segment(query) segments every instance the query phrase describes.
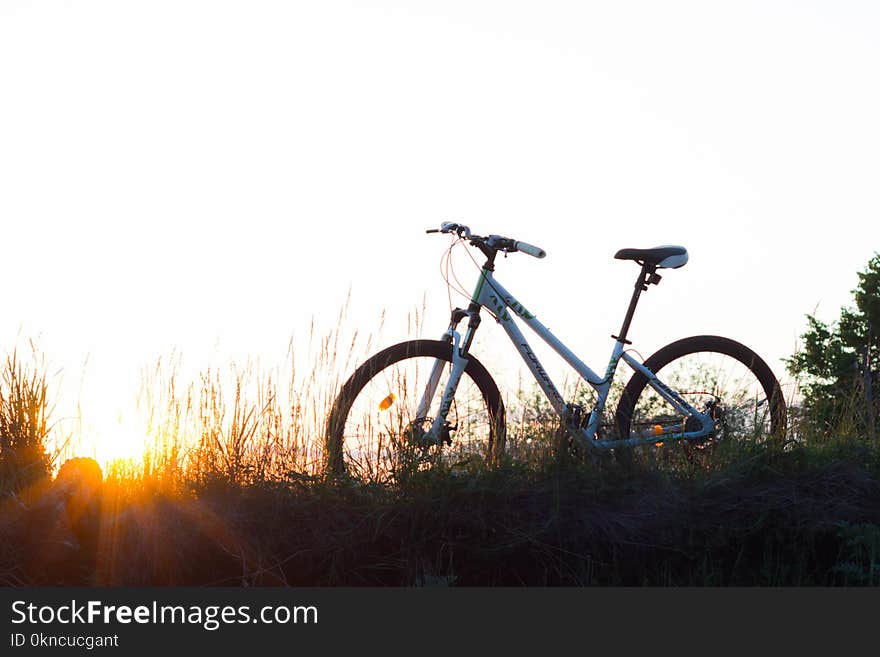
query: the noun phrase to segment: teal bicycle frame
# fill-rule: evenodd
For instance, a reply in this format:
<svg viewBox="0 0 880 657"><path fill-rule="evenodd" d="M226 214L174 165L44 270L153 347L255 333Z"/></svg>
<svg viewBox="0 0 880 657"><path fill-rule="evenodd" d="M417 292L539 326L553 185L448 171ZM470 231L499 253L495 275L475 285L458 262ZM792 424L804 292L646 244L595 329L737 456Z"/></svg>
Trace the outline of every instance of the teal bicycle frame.
<svg viewBox="0 0 880 657"><path fill-rule="evenodd" d="M625 350L625 334L632 316L642 283L638 284L620 336L616 340L604 378L598 375L584 363L495 279L491 269L483 267L468 310L456 309L443 339L453 345L452 368L440 405L426 439L438 443L457 388L468 361L468 352L478 326L480 309L485 307L501 325L556 412L563 420L572 436L586 447L603 449L699 438L708 435L714 428L715 423L711 413L697 410ZM700 429L687 432L681 423L614 440L596 438L615 373L621 360L646 377L648 384L664 399L685 416L700 421ZM572 407L566 403L515 321L514 316L518 317L573 368L581 378L596 390L597 398L585 427L575 420ZM419 405L418 417L427 417L445 362L438 360L434 365ZM456 328L465 317L469 319L464 339Z"/></svg>

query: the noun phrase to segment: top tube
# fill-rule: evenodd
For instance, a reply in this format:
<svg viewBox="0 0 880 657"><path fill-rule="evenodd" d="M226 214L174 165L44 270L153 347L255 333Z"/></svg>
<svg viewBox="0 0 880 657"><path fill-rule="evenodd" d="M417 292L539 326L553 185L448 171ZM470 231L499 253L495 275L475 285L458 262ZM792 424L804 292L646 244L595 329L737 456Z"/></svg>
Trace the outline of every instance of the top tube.
<svg viewBox="0 0 880 657"><path fill-rule="evenodd" d="M580 376L595 388L609 384L609 377L601 378L567 347L499 282L494 277L492 272L484 268L473 294L473 301L488 309L508 331L508 325L512 326L519 335L510 337L523 338L514 344L528 362L533 358L525 355L524 348L528 348L528 343L513 322L511 312L521 318L534 332L569 364Z"/></svg>

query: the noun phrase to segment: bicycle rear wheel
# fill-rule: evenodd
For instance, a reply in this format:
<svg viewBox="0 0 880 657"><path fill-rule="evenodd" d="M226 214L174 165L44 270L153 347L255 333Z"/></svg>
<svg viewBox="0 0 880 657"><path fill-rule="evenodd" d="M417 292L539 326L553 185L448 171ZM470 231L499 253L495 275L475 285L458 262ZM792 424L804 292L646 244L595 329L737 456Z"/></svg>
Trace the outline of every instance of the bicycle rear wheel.
<svg viewBox="0 0 880 657"><path fill-rule="evenodd" d="M486 369L470 354L447 418L451 429L442 444L424 444L420 441L436 415L452 366L452 344L430 340L415 340L394 345L376 354L359 367L341 389L329 417L326 438L327 470L333 474L347 473L370 481L387 481L396 478L403 468L420 468L439 461L451 465L477 462L494 462L503 451L505 432L504 408L498 388ZM433 397L429 402L426 413L419 413L419 405L435 365L439 360L441 365Z"/></svg>
<svg viewBox="0 0 880 657"><path fill-rule="evenodd" d="M691 443L701 445L713 444L722 439L781 440L785 435L786 409L779 383L766 363L750 349L735 341L717 336L693 336L667 345L646 360L644 365L700 412L712 411L716 428L708 435ZM619 402L615 420L620 438L649 434L653 427L681 427L682 431L695 429L695 423L667 402L651 387L643 374L636 372L625 387ZM670 441L660 446L674 445L682 441Z"/></svg>

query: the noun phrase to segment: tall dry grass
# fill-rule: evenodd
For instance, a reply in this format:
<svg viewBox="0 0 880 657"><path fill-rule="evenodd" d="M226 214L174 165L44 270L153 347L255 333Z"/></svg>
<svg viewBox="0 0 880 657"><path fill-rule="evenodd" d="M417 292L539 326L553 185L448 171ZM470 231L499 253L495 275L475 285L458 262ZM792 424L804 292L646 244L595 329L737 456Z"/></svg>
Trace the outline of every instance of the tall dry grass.
<svg viewBox="0 0 880 657"><path fill-rule="evenodd" d="M371 332L347 328L350 304L346 301L336 318L336 327L322 332L313 320L305 344L289 343L285 365L265 367L256 359L203 370L188 378L182 374L182 358L174 353L143 372L137 406L145 428L147 447L138 477L155 482L162 480L170 484L192 483L201 486L224 481L244 486L258 482L319 479L324 469L324 439L327 417L343 382L359 364L375 351L386 328L384 312ZM424 310L416 308L407 315L402 333L419 334ZM123 469L130 473L138 464L128 463Z"/></svg>
<svg viewBox="0 0 880 657"><path fill-rule="evenodd" d="M54 462L63 447L63 443L50 453L49 448L49 438L55 427L53 415L55 405L50 396L50 377L45 358L31 342L29 357L22 358L17 348L7 355L0 369L0 493L17 491L49 476Z"/></svg>

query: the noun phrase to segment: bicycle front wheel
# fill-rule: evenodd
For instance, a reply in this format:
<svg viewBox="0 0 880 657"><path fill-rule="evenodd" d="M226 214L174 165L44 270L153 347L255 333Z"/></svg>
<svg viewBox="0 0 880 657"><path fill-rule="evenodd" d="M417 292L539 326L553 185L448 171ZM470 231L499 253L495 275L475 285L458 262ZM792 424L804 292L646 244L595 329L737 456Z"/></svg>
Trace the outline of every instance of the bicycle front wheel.
<svg viewBox="0 0 880 657"><path fill-rule="evenodd" d="M373 356L358 368L341 389L329 417L326 438L327 470L333 474L347 473L371 481L393 480L404 468L421 467L439 461L452 465L476 462L494 462L503 450L505 431L504 407L497 386L484 366L470 354L447 417L448 429L439 445L422 440L437 414L452 367L452 344L430 340L415 340L394 345ZM424 399L426 390L433 391L429 399Z"/></svg>
<svg viewBox="0 0 880 657"><path fill-rule="evenodd" d="M694 336L666 345L643 364L700 413L710 411L715 419L714 432L698 440L706 442L727 438L755 439L759 441L785 436L786 409L779 383L766 363L750 349L735 341L717 336ZM619 436L623 438L648 434L655 427L680 427L682 431L694 430L693 421L672 406L651 387L643 374L636 372L625 387L618 406L616 421Z"/></svg>

